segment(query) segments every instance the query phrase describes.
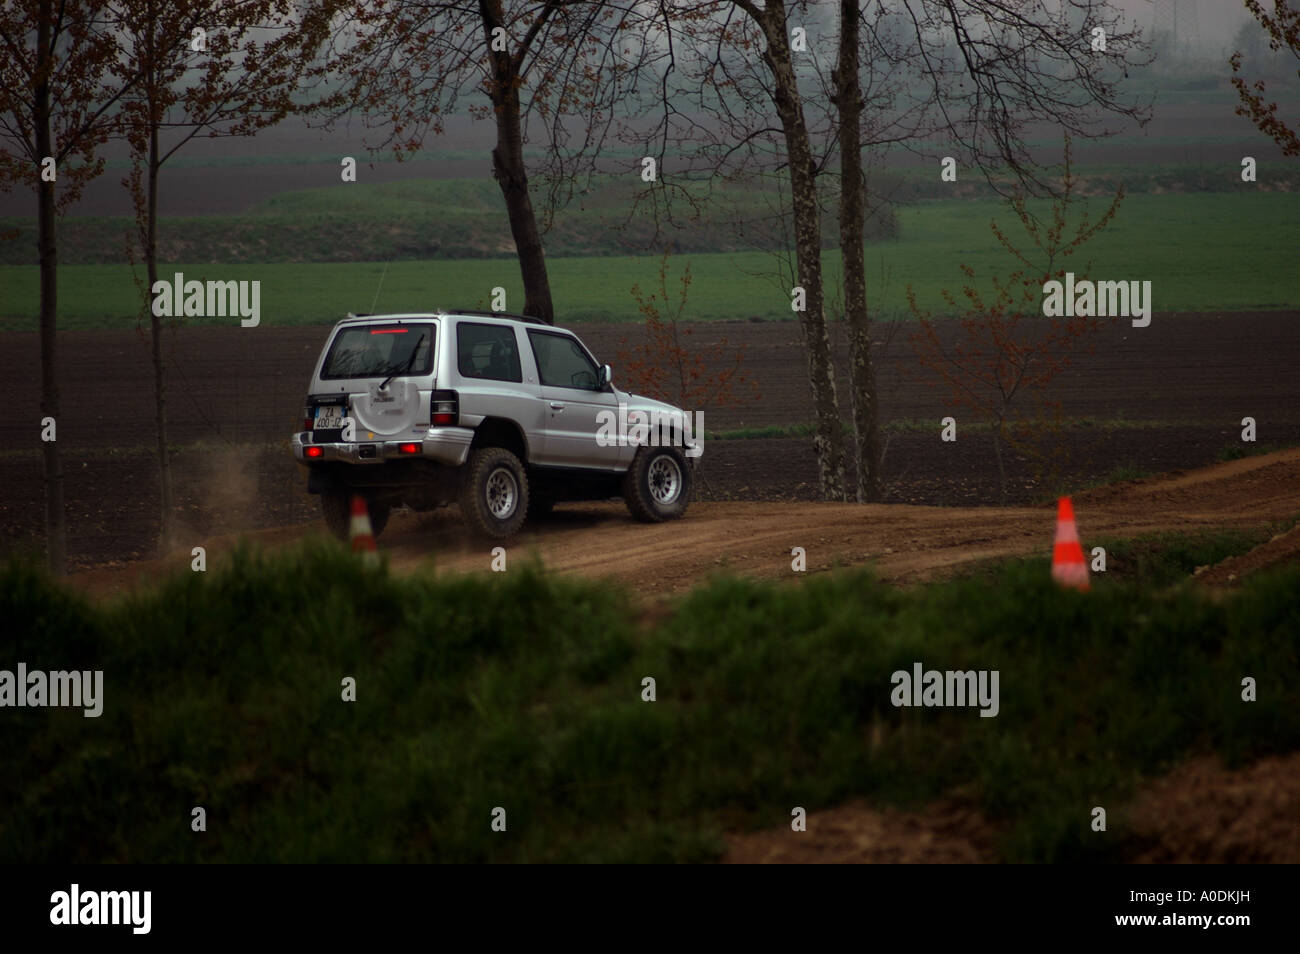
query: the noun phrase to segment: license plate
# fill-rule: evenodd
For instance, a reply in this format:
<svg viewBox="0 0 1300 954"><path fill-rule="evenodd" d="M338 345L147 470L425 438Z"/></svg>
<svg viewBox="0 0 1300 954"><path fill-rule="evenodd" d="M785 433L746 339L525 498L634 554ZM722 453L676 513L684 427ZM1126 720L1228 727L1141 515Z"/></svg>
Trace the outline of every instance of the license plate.
<svg viewBox="0 0 1300 954"><path fill-rule="evenodd" d="M322 405L317 408L314 423L315 430L334 429L343 428L344 409L337 405Z"/></svg>

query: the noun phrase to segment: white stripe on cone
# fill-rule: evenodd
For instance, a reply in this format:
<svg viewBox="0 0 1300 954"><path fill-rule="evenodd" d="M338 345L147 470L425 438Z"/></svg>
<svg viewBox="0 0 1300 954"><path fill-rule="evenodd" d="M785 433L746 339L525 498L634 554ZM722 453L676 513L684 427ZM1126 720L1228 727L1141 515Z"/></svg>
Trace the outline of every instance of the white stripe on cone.
<svg viewBox="0 0 1300 954"><path fill-rule="evenodd" d="M377 549L372 527L368 512L368 507L364 499L358 495L354 495L351 500L350 541L350 547L353 552L362 552L364 561L371 564L377 560Z"/></svg>
<svg viewBox="0 0 1300 954"><path fill-rule="evenodd" d="M1052 567L1052 578L1060 584L1080 588L1088 588L1089 584L1088 569L1086 563L1076 562L1061 562Z"/></svg>

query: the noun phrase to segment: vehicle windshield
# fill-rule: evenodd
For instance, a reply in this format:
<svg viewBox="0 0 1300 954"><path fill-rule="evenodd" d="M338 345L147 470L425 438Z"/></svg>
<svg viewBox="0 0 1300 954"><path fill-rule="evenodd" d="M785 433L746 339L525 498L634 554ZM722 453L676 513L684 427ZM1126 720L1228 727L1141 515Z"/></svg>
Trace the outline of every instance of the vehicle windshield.
<svg viewBox="0 0 1300 954"><path fill-rule="evenodd" d="M321 374L322 379L355 378L387 378L395 374L420 376L430 373L434 327L431 323L403 324L365 325L345 328L337 333L324 363Z"/></svg>

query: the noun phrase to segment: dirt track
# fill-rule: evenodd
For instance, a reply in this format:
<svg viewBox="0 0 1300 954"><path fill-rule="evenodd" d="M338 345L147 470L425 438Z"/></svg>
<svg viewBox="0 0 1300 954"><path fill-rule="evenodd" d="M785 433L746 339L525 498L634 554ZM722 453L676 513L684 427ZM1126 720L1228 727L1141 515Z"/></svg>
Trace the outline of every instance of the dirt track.
<svg viewBox="0 0 1300 954"><path fill-rule="evenodd" d="M1231 770L1212 757L1197 757L1149 784L1128 809L1132 836L1139 847L1135 863L1293 864L1300 860L1300 829L1294 821L1300 808L1300 754L1292 753ZM990 863L997 859L995 843L1000 832L972 805L946 798L919 811L877 810L859 800L809 814L807 833L792 834L789 825L729 836L726 863Z"/></svg>
<svg viewBox="0 0 1300 954"><path fill-rule="evenodd" d="M805 548L808 572L872 562L884 578L901 583L922 582L962 565L991 558L1049 552L1054 524L1053 508L962 508L877 505L718 502L695 505L684 520L660 525L636 525L620 504L567 506L507 544L508 560L536 554L553 572L619 580L647 597L680 592L720 569L766 580L791 577L791 548ZM1104 488L1074 498L1083 543L1096 539L1220 527L1265 528L1300 513L1300 449L1291 449L1180 474ZM393 569L402 573L488 571L493 543L471 539L453 508L427 515L395 514L379 542ZM165 568L186 566L189 551L171 559L75 573L71 580L98 594L112 594ZM321 530L317 525L262 530L247 536L266 546L280 546ZM237 537L229 535L204 541L211 560L230 548ZM1294 550L1282 547L1277 559L1295 559Z"/></svg>

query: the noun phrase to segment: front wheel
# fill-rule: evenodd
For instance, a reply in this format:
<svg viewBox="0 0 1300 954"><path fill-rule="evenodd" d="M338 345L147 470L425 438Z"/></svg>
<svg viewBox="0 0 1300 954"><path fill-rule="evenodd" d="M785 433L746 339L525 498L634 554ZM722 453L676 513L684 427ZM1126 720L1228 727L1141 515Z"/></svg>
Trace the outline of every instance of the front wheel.
<svg viewBox="0 0 1300 954"><path fill-rule="evenodd" d="M525 468L516 456L505 448L489 447L472 451L467 462L465 478L460 497L460 508L465 519L475 531L492 538L505 538L517 532L523 524L529 508L529 488Z"/></svg>
<svg viewBox="0 0 1300 954"><path fill-rule="evenodd" d="M637 452L624 478L623 489L624 498L629 510L636 519L646 522L661 522L683 516L689 503L692 488L690 467L681 449L676 447L642 447Z"/></svg>

